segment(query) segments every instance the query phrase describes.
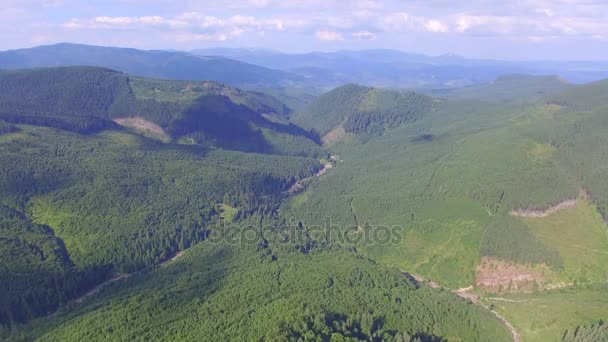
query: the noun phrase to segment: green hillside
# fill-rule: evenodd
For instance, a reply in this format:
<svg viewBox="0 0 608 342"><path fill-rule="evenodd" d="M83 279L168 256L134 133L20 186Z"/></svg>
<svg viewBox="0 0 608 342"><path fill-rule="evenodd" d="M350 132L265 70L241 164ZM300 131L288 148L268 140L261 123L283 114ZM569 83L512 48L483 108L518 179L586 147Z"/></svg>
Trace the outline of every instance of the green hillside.
<svg viewBox="0 0 608 342"><path fill-rule="evenodd" d="M0 269L0 338L9 340L130 339L146 338L191 340L210 335L217 339L304 338L344 338L407 341L454 339L481 341L487 336L499 341L508 339L508 330L490 313L450 293L433 289L408 279L398 270L385 267L348 248L318 243L306 232L290 226L278 208L290 196L287 190L299 179L314 183L322 166L317 157L327 155L301 127L283 123L289 109L268 95L245 92L213 82L187 82L144 79L106 69L75 67L4 72L0 77L3 134L0 138L0 254L8 261ZM267 150L254 145L249 130L259 134L273 149Z"/></svg>
<svg viewBox="0 0 608 342"><path fill-rule="evenodd" d="M604 341L606 337L605 324L596 324L605 320L600 317L606 317L608 287L604 284L597 285L569 288L530 294L523 293L492 297L487 301L493 304L495 310L502 313L514 324L518 327L523 341L578 341L582 342L593 341Z"/></svg>
<svg viewBox="0 0 608 342"><path fill-rule="evenodd" d="M89 339L93 340L145 338L191 340L201 336L238 339L318 337L342 336L368 339L372 336L389 340L404 340L448 338L481 341L488 335L495 340L508 340L508 332L491 314L447 292L436 291L410 282L399 271L387 269L350 251L310 245L304 253L299 241L270 238L275 231L273 222L263 223L269 230L249 241L220 238L225 234L238 238L242 232L238 227L256 223L273 212L281 191L295 179L307 177L318 166L314 160L301 158L171 147L128 133L113 130L87 135L21 125L21 132L4 135L1 144L3 202L11 216L2 216L2 251L16 260L2 273L2 311L3 326L0 336L8 340L34 338L42 340ZM104 279L125 272L135 272L126 280L116 282L81 304L74 301ZM231 207L239 226L222 226L218 203ZM59 306L60 312L21 328L15 323L53 312ZM179 251L189 249L183 258L160 268L154 267ZM234 304L235 297L248 302L248 306ZM124 314L134 318L125 322ZM469 325L460 324L464 316ZM170 314L175 320L164 319Z"/></svg>
<svg viewBox="0 0 608 342"><path fill-rule="evenodd" d="M563 79L556 76L509 75L500 77L490 84L476 85L467 87L450 89L442 92L438 92L438 94L463 99L475 99L495 102L514 103L522 104L535 102L547 97L575 87Z"/></svg>
<svg viewBox="0 0 608 342"><path fill-rule="evenodd" d="M352 246L374 260L408 271L452 288L472 287L479 295L492 297L494 293L533 291L528 297L533 306L536 299L555 288L572 287L584 297L586 287L605 283L608 273L604 265L608 243L606 170L608 158L605 132L608 127L605 103L602 96L603 82L574 87L555 95L534 99L538 94L528 94L528 104L509 101L493 94L494 101L447 99L415 122L385 132L381 137L365 140L347 139L329 149L343 160L328 176L311 185L307 190L285 203L281 212L287 217L294 217L304 227L322 225L330 219L332 229L347 234L355 232L357 238L333 242ZM608 316L604 307L598 307L596 312L573 312L561 307L557 312L570 320L563 330L594 323ZM563 333L549 335L548 330L533 325L535 340L557 340ZM524 328L530 320L512 321L516 327ZM515 308L505 304L504 314L509 318ZM390 239L380 238L389 227ZM490 87L485 94L495 93L495 87Z"/></svg>
<svg viewBox="0 0 608 342"><path fill-rule="evenodd" d="M214 82L166 81L134 77L112 70L89 67L71 67L13 71L0 74L0 117L6 121L54 127L82 133L94 132L107 128L118 127L117 123L129 127L154 138L182 143L215 146L228 149L280 154L312 155L323 153L315 146L314 137L297 126L278 122L289 114L289 108L271 96L255 92L247 92Z"/></svg>
<svg viewBox="0 0 608 342"><path fill-rule="evenodd" d="M56 341L75 340L228 340L503 341L519 335L523 341L582 341L604 336L606 282L608 278L608 136L603 82L580 86L558 85L553 78L508 77L479 90L478 96L457 96L441 99L415 93L347 85L323 94L294 113L277 98L260 92L248 92L210 81L169 81L144 78L102 68L72 67L1 72L0 86L0 253L6 261L0 268L0 339ZM521 82L531 85L516 89Z"/></svg>
<svg viewBox="0 0 608 342"><path fill-rule="evenodd" d="M65 302L71 297L79 294L102 280L105 275L102 269L95 273L82 271L74 265L62 240L55 236L50 227L33 223L21 212L3 204L0 207L0 252L3 262L0 268L0 288L2 292L0 299L0 325L13 321L19 321L25 318L46 315L56 310L61 302Z"/></svg>
<svg viewBox="0 0 608 342"><path fill-rule="evenodd" d="M498 106L485 102L450 100L408 126L389 131L383 136L364 143L354 141L337 145L333 149L343 161L332 173L286 205L287 213L313 226L329 216L336 227L392 226L400 227L402 242L393 245L363 244L359 247L377 259L455 287L465 287L474 283L480 256L496 257L518 263L547 263L560 272L562 263L569 257L508 216L510 211L521 208L547 208L565 199L577 197L581 189L586 189L599 213L606 215L606 198L603 184L606 156L603 131L606 127L606 116L601 109L582 113L552 104L539 104L528 106ZM590 281L580 274L567 281ZM593 225L582 225L580 235Z"/></svg>
<svg viewBox="0 0 608 342"><path fill-rule="evenodd" d="M23 320L52 310L90 287L97 279L108 277L110 273L132 271L155 265L179 251L205 239L210 228L219 221L218 204L224 203L237 209L240 217L246 217L257 211L267 210L295 180L309 176L319 167L318 161L308 158L253 154L162 144L128 133L113 130L91 135L81 135L52 129L21 126L21 132L0 136L0 198L8 216L3 215L1 237L3 255L20 251L8 269L2 269L2 297L0 310L3 323ZM84 274L85 285L79 286L73 284ZM44 289L48 282L54 284L52 288ZM42 288L48 296L39 295ZM17 286L25 282L31 286Z"/></svg>
<svg viewBox="0 0 608 342"><path fill-rule="evenodd" d="M310 104L294 114L293 121L304 128L311 129L323 136L327 136L331 131L341 130L346 134L350 133L360 135L376 135L382 133L386 130L397 127L406 123L415 121L433 109L434 102L430 97L409 92L398 92L354 85L346 85L333 90L321 96Z"/></svg>
<svg viewBox="0 0 608 342"><path fill-rule="evenodd" d="M167 266L142 275L137 275L113 286L81 306L74 306L54 317L38 321L32 334L42 341L73 340L130 340L134 339L195 341L201 338L216 340L349 340L422 341L426 340L509 341L509 333L490 313L449 293L416 286L400 274L350 252L339 250L318 251L305 254L273 244L256 250L255 246L224 246L205 242L189 250L182 258Z"/></svg>
<svg viewBox="0 0 608 342"><path fill-rule="evenodd" d="M608 88L608 80L604 80L580 86L561 92L550 97L549 101L558 105L565 106L578 110L591 110L601 108L606 106L606 102L603 96Z"/></svg>

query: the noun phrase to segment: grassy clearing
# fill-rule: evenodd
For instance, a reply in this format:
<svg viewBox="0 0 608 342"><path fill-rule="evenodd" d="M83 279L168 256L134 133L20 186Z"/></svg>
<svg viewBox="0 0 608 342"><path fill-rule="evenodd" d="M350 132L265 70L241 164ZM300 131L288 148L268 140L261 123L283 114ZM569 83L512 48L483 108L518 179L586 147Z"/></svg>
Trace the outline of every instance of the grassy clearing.
<svg viewBox="0 0 608 342"><path fill-rule="evenodd" d="M564 262L564 269L560 273L563 280L569 283L583 283L604 282L608 281L608 230L596 208L587 200L581 199L574 207L561 210L556 213L543 218L520 218L529 228L534 235L548 246L557 250Z"/></svg>
<svg viewBox="0 0 608 342"><path fill-rule="evenodd" d="M234 222L239 212L238 209L226 204L218 204L218 207L220 211L220 214L223 219L225 223L230 223Z"/></svg>
<svg viewBox="0 0 608 342"><path fill-rule="evenodd" d="M142 140L139 136L132 134L124 132L112 130L107 130L98 134L97 136L108 141L132 147L137 147L142 146Z"/></svg>
<svg viewBox="0 0 608 342"><path fill-rule="evenodd" d="M549 144L535 142L533 141L529 150L528 155L531 160L538 164L544 164L550 161L557 149Z"/></svg>
<svg viewBox="0 0 608 342"><path fill-rule="evenodd" d="M522 337L522 341L531 342L537 341L541 342L561 341L565 331L573 329L581 325L587 325L595 323L601 319L608 317L608 284L575 287L530 294L513 294L489 298L484 301L492 305L497 311L505 316L519 331Z"/></svg>
<svg viewBox="0 0 608 342"><path fill-rule="evenodd" d="M25 134L23 133L9 133L11 134L6 134L0 135L0 144L5 143L9 143L20 139L24 139L25 138Z"/></svg>
<svg viewBox="0 0 608 342"><path fill-rule="evenodd" d="M419 219L401 230L401 240L397 245L373 243L363 248L365 252L384 263L389 264L412 273L423 275L440 283L445 286L453 288L467 287L473 283L475 278L475 268L479 261L479 251L483 228L490 218L482 206L471 200L452 199L443 201L432 201L418 211Z"/></svg>

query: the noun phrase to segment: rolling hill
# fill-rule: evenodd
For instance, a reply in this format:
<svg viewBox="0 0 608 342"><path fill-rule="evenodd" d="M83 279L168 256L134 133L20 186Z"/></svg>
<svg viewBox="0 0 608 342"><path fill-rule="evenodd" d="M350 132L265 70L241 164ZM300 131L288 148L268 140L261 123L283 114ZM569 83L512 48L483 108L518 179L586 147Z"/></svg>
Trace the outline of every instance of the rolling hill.
<svg viewBox="0 0 608 342"><path fill-rule="evenodd" d="M108 69L93 67L61 67L0 72L0 156L3 176L0 185L0 253L12 260L0 267L0 324L25 321L54 311L116 273L143 269L158 264L177 252L206 239L210 225L216 224L226 211L233 211L232 217L247 216L278 201L284 191L298 179L309 177L321 167L316 157L327 155L302 128L282 122L290 109L269 95L244 91L211 81L168 81L136 77Z"/></svg>
<svg viewBox="0 0 608 342"><path fill-rule="evenodd" d="M197 340L203 337L221 340L280 340L493 341L560 341L604 336L608 271L608 153L605 81L570 86L553 77L511 76L440 99L417 93L347 85L323 94L294 112L271 95L241 90L211 81L171 81L145 78L98 67L68 67L0 72L0 253L7 262L0 266L0 340Z"/></svg>
<svg viewBox="0 0 608 342"><path fill-rule="evenodd" d="M533 103L548 97L565 91L574 87L574 86L562 78L555 76L510 75L506 75L498 78L493 82L489 84L479 85L448 90L441 90L434 94L437 96L447 96L462 99L474 99L495 102L501 102L517 104L526 104Z"/></svg>
<svg viewBox="0 0 608 342"><path fill-rule="evenodd" d="M0 268L0 340L42 340L199 339L202 335L220 339L258 339L279 337L289 340L343 338L415 341L454 338L480 342L488 337L498 341L509 340L509 331L493 314L447 291L433 289L403 275L400 271L377 263L348 248L316 243L307 231L285 225L288 221L279 213L280 205L292 195L286 192L297 180L321 178L319 157L328 155L296 126L281 122L286 108L269 95L245 92L213 82L167 81L140 78L107 69L88 67L68 67L3 72L0 76L0 103L3 133L0 137L0 251L6 261ZM262 150L250 140L250 129L261 134L274 150ZM205 141L192 145L195 132ZM159 141L158 128L167 136L165 142Z"/></svg>
<svg viewBox="0 0 608 342"><path fill-rule="evenodd" d="M302 127L313 130L323 137L325 143L331 143L341 139L345 134L353 134L363 136L378 135L387 130L418 120L427 113L433 110L436 101L427 96L411 92L399 92L355 85L350 84L337 88L321 96L314 101L297 112L292 116L292 120Z"/></svg>
<svg viewBox="0 0 608 342"><path fill-rule="evenodd" d="M556 83L549 79L548 88L540 88L546 96L539 96L538 86L511 90L509 96L525 98L525 102L505 101L504 91L493 84L479 90L484 100L449 98L435 104L435 108L413 122L392 128L371 139L346 139L328 149L342 160L330 173L284 204L281 213L296 220L305 227L319 225L330 217L333 230L341 230L342 234L357 233L359 238L334 242L349 245L378 262L411 272L446 287L468 289L486 303L495 307L521 329L523 341L560 340L566 329L595 324L608 314L602 303L608 271L605 260L608 243L606 171L607 153L605 131L608 127L605 102L602 93L606 83L602 81L586 85L552 88ZM574 313L563 306L577 298L595 304ZM322 114L352 113L351 100ZM536 320L527 315L530 306L535 307ZM295 117L302 122L306 121L306 111ZM318 123L321 118L313 117L314 112L310 114L310 123ZM388 230L391 239L377 239ZM339 119L325 126L320 122L318 127L331 127ZM562 296L558 289L568 289L568 294ZM546 306L531 304L545 300ZM501 80L508 85L512 80Z"/></svg>
<svg viewBox="0 0 608 342"><path fill-rule="evenodd" d="M315 149L314 137L295 125L282 123L291 110L271 96L260 93L244 91L211 81L167 81L136 77L112 70L93 67L62 67L3 72L0 76L0 119L15 123L23 123L61 128L82 133L88 133L122 125L158 139L186 144L199 144L231 149L269 153L290 153L304 155ZM321 153L318 147L314 153Z"/></svg>
<svg viewBox="0 0 608 342"><path fill-rule="evenodd" d="M182 80L212 80L240 87L267 87L284 86L299 81L299 77L285 72L258 66L243 62L220 57L203 57L181 52L154 50L150 51L125 48L104 47L65 43L43 46L28 49L12 50L0 52L0 69L15 69L68 66L92 66L103 67L141 76L165 79Z"/></svg>

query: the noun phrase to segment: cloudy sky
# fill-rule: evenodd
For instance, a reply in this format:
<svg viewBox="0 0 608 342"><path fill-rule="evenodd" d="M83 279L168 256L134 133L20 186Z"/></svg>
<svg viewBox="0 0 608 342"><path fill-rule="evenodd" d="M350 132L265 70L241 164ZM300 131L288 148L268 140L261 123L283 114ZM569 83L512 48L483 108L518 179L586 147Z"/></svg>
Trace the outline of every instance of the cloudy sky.
<svg viewBox="0 0 608 342"><path fill-rule="evenodd" d="M450 53L473 57L521 60L526 59L549 59L608 60L608 0L401 0L226 0L222 1L196 0L1 0L0 15L0 50L64 42L144 48L170 48L184 50L207 47L236 47L259 48L293 52L388 48L436 55Z"/></svg>

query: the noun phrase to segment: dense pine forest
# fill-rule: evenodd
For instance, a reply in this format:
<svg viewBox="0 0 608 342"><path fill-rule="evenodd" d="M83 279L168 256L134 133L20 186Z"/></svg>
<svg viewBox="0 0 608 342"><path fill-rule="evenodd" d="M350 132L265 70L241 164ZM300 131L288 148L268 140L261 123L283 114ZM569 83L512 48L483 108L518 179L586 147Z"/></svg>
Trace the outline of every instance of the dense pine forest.
<svg viewBox="0 0 608 342"><path fill-rule="evenodd" d="M336 127L342 125L345 132L364 135L375 135L380 134L389 129L398 127L410 122L416 121L433 108L433 100L429 97L417 93L392 91L360 86L351 84L340 87L320 96L317 100L294 114L294 121L302 126L313 130L323 136Z"/></svg>
<svg viewBox="0 0 608 342"><path fill-rule="evenodd" d="M0 76L0 118L9 122L53 127L80 133L93 133L108 128L118 128L117 119L140 118L144 120L143 126L149 126L161 140L165 134L173 140L252 152L306 155L319 155L323 153L315 144L316 136L292 124L280 122L290 112L287 107L268 95L244 91L213 82L161 81L138 78L107 69L88 67L67 67L4 72ZM142 125L134 127L142 131Z"/></svg>
<svg viewBox="0 0 608 342"><path fill-rule="evenodd" d="M284 189L297 180L311 175L319 166L315 160L297 157L250 155L234 152L219 152L196 148L169 147L121 131L109 131L93 136L85 136L43 128L24 127L13 139L4 141L0 156L3 176L0 186L7 217L3 221L3 238L10 253L27 245L23 261L31 265L32 269L15 266L6 271L7 288L12 290L3 293L4 300L19 300L19 291L30 291L36 286L22 287L24 276L40 277L38 268L54 273L58 271L59 282L72 282L70 271L79 279L82 273L94 272L92 280L106 277L111 272L130 272L155 265L176 253L204 240L210 227L219 220L218 203L239 209L239 216L246 217L255 211L270 210ZM23 320L42 312L14 314L7 310L14 320ZM44 303L32 302L31 307L44 308ZM69 296L63 295L55 300L64 303ZM15 224L24 227L29 233L24 235ZM88 286L79 286L80 292Z"/></svg>
<svg viewBox="0 0 608 342"><path fill-rule="evenodd" d="M518 77L502 80L477 93L468 92L442 97L352 85L342 86L314 99L305 97L295 110L269 94L235 88L216 82L149 79L101 68L71 67L1 72L0 81L0 254L5 262L0 267L0 339L53 341L84 340L228 340L351 341L505 341L519 335L523 341L586 341L603 339L608 256L606 177L606 106L599 100L606 83L561 87L554 79ZM564 304L581 302L573 314L564 312ZM513 97L508 99L508 87L518 88Z"/></svg>

